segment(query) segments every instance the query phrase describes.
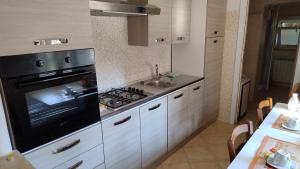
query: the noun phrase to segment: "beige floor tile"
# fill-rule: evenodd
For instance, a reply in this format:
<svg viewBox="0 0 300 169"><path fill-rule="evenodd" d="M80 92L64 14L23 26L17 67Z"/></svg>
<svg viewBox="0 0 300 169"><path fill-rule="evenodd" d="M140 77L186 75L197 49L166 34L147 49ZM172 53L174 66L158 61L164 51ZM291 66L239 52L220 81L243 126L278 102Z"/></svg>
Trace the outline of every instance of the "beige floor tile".
<svg viewBox="0 0 300 169"><path fill-rule="evenodd" d="M207 146L199 146L197 147L188 147L184 148L184 152L185 151L187 155L188 161L192 163L197 162L213 162L215 159L213 155L208 150L206 147Z"/></svg>
<svg viewBox="0 0 300 169"><path fill-rule="evenodd" d="M165 161L164 160L163 164L174 164L183 163L187 163L188 161L187 155L186 154L184 150L182 149L180 149L172 155Z"/></svg>
<svg viewBox="0 0 300 169"><path fill-rule="evenodd" d="M202 136L195 136L195 137L191 139L188 143L184 145L184 148L189 147L194 147L207 145L207 144Z"/></svg>
<svg viewBox="0 0 300 169"><path fill-rule="evenodd" d="M214 156L218 162L229 161L229 158L228 149L226 145L226 144L222 145L215 145L208 147L208 149Z"/></svg>
<svg viewBox="0 0 300 169"><path fill-rule="evenodd" d="M178 163L176 164L163 164L161 169L191 169L190 165L188 164L190 163Z"/></svg>
<svg viewBox="0 0 300 169"><path fill-rule="evenodd" d="M230 162L228 161L223 161L225 162L220 162L218 163L221 169L227 169L230 164Z"/></svg>
<svg viewBox="0 0 300 169"><path fill-rule="evenodd" d="M199 163L191 163L190 166L191 164L191 169L218 169L220 168L218 164L213 162L201 162Z"/></svg>
<svg viewBox="0 0 300 169"><path fill-rule="evenodd" d="M201 135L204 137L204 141L205 141L207 145L217 145L221 144L222 145L227 145L227 139L226 137L222 135L223 136L217 135L207 135L205 136Z"/></svg>

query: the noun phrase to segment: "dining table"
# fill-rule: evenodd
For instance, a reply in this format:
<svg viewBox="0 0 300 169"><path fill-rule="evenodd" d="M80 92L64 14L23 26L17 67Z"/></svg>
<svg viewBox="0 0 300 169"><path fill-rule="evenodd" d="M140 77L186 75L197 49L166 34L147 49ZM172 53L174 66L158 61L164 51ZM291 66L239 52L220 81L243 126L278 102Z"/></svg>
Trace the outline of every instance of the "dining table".
<svg viewBox="0 0 300 169"><path fill-rule="evenodd" d="M277 103L268 114L264 120L255 131L251 137L244 146L229 166L228 169L267 169L276 168L266 164L266 159L263 158L264 153L268 152L272 152L273 149L277 147L283 147L287 149L293 153L292 155L294 156L293 165L290 169L300 169L300 132L289 130L282 127L282 123L288 119L293 117L300 118L300 112L295 112L288 110L288 105L284 103Z"/></svg>

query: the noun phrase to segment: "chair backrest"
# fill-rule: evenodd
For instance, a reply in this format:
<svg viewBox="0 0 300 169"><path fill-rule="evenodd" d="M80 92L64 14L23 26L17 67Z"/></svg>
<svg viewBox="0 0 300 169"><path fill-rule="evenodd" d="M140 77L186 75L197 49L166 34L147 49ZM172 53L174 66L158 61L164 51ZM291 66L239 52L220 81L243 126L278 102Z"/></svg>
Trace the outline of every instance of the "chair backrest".
<svg viewBox="0 0 300 169"><path fill-rule="evenodd" d="M264 108L268 108L270 111L273 107L273 100L272 98L268 98L265 100L260 101L257 109L257 113L259 124L263 122L265 116L263 110Z"/></svg>
<svg viewBox="0 0 300 169"><path fill-rule="evenodd" d="M293 87L289 93L289 98L291 98L293 93L298 93L300 96L300 83L296 83Z"/></svg>
<svg viewBox="0 0 300 169"><path fill-rule="evenodd" d="M237 151L236 142L235 142L237 137L242 134L246 133L247 138L248 139L244 141L246 141L252 136L253 132L253 122L248 120L242 124L239 125L234 128L231 136L227 143L228 149L230 160L232 162L236 156L238 152Z"/></svg>

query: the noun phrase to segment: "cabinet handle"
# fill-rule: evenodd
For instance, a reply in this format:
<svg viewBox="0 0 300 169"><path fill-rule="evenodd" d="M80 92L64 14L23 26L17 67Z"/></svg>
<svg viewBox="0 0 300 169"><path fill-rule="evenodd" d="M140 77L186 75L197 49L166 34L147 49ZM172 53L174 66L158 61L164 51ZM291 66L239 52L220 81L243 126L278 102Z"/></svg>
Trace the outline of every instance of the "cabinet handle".
<svg viewBox="0 0 300 169"><path fill-rule="evenodd" d="M155 39L156 44L157 43L160 43L165 41L165 38L159 38Z"/></svg>
<svg viewBox="0 0 300 169"><path fill-rule="evenodd" d="M82 160L78 162L72 166L67 169L76 169L83 164L83 160Z"/></svg>
<svg viewBox="0 0 300 169"><path fill-rule="evenodd" d="M64 146L53 151L52 150L52 154L57 154L65 151L68 150L77 145L80 143L80 139L78 139L73 142Z"/></svg>
<svg viewBox="0 0 300 169"><path fill-rule="evenodd" d="M49 38L47 39L38 39L33 41L34 45L37 46L43 46L54 45L58 45L67 44L69 42L67 38Z"/></svg>
<svg viewBox="0 0 300 169"><path fill-rule="evenodd" d="M114 123L115 126L122 124L130 120L131 118L131 116L128 117L124 119Z"/></svg>
<svg viewBox="0 0 300 169"><path fill-rule="evenodd" d="M218 31L214 31L214 34L217 35L218 33Z"/></svg>
<svg viewBox="0 0 300 169"><path fill-rule="evenodd" d="M215 43L216 43L219 41L217 40L212 41Z"/></svg>
<svg viewBox="0 0 300 169"><path fill-rule="evenodd" d="M185 40L185 37L177 37L177 40L181 40L179 41L184 40Z"/></svg>
<svg viewBox="0 0 300 169"><path fill-rule="evenodd" d="M183 95L183 93L180 94L174 97L174 99L177 99L182 97Z"/></svg>
<svg viewBox="0 0 300 169"><path fill-rule="evenodd" d="M200 86L197 87L192 90L196 91L200 89L202 87Z"/></svg>
<svg viewBox="0 0 300 169"><path fill-rule="evenodd" d="M160 104L157 105L148 109L148 111L152 111L160 107L162 105Z"/></svg>

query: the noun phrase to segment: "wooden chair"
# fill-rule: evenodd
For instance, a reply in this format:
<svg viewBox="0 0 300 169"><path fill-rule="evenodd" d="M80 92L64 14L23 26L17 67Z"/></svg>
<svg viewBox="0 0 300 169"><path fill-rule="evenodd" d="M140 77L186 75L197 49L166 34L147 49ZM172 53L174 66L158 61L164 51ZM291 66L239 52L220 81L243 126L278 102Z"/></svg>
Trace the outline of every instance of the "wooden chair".
<svg viewBox="0 0 300 169"><path fill-rule="evenodd" d="M232 162L236 156L243 147L248 140L249 140L253 133L253 122L248 120L249 121L244 122L244 123L239 125L234 128L231 136L227 143L230 160ZM238 146L236 145L236 141L237 137L241 135L242 134L246 134L246 138L245 142L241 144Z"/></svg>
<svg viewBox="0 0 300 169"><path fill-rule="evenodd" d="M263 121L266 115L264 113L263 109L264 109L268 108L268 112L269 110L270 112L273 107L273 100L272 98L268 98L265 100L260 101L257 109L257 114L259 123L260 125Z"/></svg>
<svg viewBox="0 0 300 169"><path fill-rule="evenodd" d="M291 98L293 93L298 93L300 96L300 83L296 83L293 87L289 93L289 98Z"/></svg>

